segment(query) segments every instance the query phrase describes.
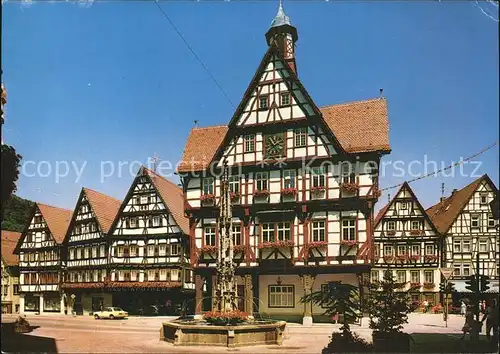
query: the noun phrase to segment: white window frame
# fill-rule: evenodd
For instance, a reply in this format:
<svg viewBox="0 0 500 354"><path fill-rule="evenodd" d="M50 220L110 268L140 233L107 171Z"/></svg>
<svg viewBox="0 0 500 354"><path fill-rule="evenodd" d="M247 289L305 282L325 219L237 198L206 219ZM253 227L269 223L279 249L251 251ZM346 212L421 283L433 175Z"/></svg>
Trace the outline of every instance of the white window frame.
<svg viewBox="0 0 500 354"><path fill-rule="evenodd" d="M212 246L216 246L217 242L216 235L216 226L214 225L209 225L204 227L204 244L207 245Z"/></svg>
<svg viewBox="0 0 500 354"><path fill-rule="evenodd" d="M374 282L375 282L379 281L380 277L379 276L379 271L377 270L372 270L370 276L371 281Z"/></svg>
<svg viewBox="0 0 500 354"><path fill-rule="evenodd" d="M400 209L403 210L407 210L408 208L408 202L404 201L400 202Z"/></svg>
<svg viewBox="0 0 500 354"><path fill-rule="evenodd" d="M267 172L256 172L255 175L255 186L256 190L269 190L269 173Z"/></svg>
<svg viewBox="0 0 500 354"><path fill-rule="evenodd" d="M159 227L163 226L163 218L160 216L153 216L153 227Z"/></svg>
<svg viewBox="0 0 500 354"><path fill-rule="evenodd" d="M233 224L232 227L233 245L242 245L243 243L241 231L241 225L239 224Z"/></svg>
<svg viewBox="0 0 500 354"><path fill-rule="evenodd" d="M411 220L411 230L421 230L422 228L422 226L421 221L417 220L413 220L412 222Z"/></svg>
<svg viewBox="0 0 500 354"><path fill-rule="evenodd" d="M159 255L162 256L166 256L167 252L166 253L167 245L164 243L160 243L159 246Z"/></svg>
<svg viewBox="0 0 500 354"><path fill-rule="evenodd" d="M488 194L486 193L481 193L480 196L480 204L483 205L488 204Z"/></svg>
<svg viewBox="0 0 500 354"><path fill-rule="evenodd" d="M467 253L471 252L471 240L462 240L462 251L463 253Z"/></svg>
<svg viewBox="0 0 500 354"><path fill-rule="evenodd" d="M130 245L129 248L129 253L130 257L137 257L138 255L138 246L134 244L135 245Z"/></svg>
<svg viewBox="0 0 500 354"><path fill-rule="evenodd" d="M267 95L260 95L258 98L258 105L259 109L263 110L269 108L269 96Z"/></svg>
<svg viewBox="0 0 500 354"><path fill-rule="evenodd" d="M463 276L467 276L471 275L471 265L468 263L464 264L462 264L462 274ZM466 271L467 269L467 273Z"/></svg>
<svg viewBox="0 0 500 354"><path fill-rule="evenodd" d="M294 308L295 306L294 300L295 296L295 285L269 285L269 299L268 308Z"/></svg>
<svg viewBox="0 0 500 354"><path fill-rule="evenodd" d="M117 247L118 252L117 253L119 258L122 257L123 257L124 251L124 247L120 245L120 246Z"/></svg>
<svg viewBox="0 0 500 354"><path fill-rule="evenodd" d="M203 195L210 194L214 194L215 186L215 181L213 177L204 177L202 181L202 193Z"/></svg>
<svg viewBox="0 0 500 354"><path fill-rule="evenodd" d="M139 226L138 218L136 217L130 217L129 220L129 227L132 228L138 228Z"/></svg>
<svg viewBox="0 0 500 354"><path fill-rule="evenodd" d="M326 187L326 172L324 166L319 166L321 167L315 167L311 168L311 172L312 178L311 183L312 181L312 187Z"/></svg>
<svg viewBox="0 0 500 354"><path fill-rule="evenodd" d="M396 222L392 220L388 221L387 222L387 231L395 231L396 229Z"/></svg>
<svg viewBox="0 0 500 354"><path fill-rule="evenodd" d="M496 226L497 222L495 218L494 218L492 214L489 214L488 217L488 227L491 228L497 227Z"/></svg>
<svg viewBox="0 0 500 354"><path fill-rule="evenodd" d="M479 240L479 246L478 248L479 252L488 252L488 240L484 239L480 239L482 240ZM484 251L483 249L484 247Z"/></svg>
<svg viewBox="0 0 500 354"><path fill-rule="evenodd" d="M296 188L296 170L284 170L283 173L283 187L286 188Z"/></svg>
<svg viewBox="0 0 500 354"><path fill-rule="evenodd" d="M347 219L342 219L342 228L341 226L342 234L342 240L347 241L353 241L357 240L356 229L356 219L354 218L345 218Z"/></svg>
<svg viewBox="0 0 500 354"><path fill-rule="evenodd" d="M384 250L383 248L384 254L384 256L394 256L394 247L391 245L384 245Z"/></svg>
<svg viewBox="0 0 500 354"><path fill-rule="evenodd" d="M105 257L106 253L105 249L105 245L101 245L100 248L100 257Z"/></svg>
<svg viewBox="0 0 500 354"><path fill-rule="evenodd" d="M413 283L420 283L420 271L411 270L410 273L410 282Z"/></svg>
<svg viewBox="0 0 500 354"><path fill-rule="evenodd" d="M301 127L303 128L298 128L294 130L294 147L298 148L301 147L306 147L307 145L308 132L308 128L306 127Z"/></svg>
<svg viewBox="0 0 500 354"><path fill-rule="evenodd" d="M93 246L92 249L92 258L96 258L97 256L97 246Z"/></svg>
<svg viewBox="0 0 500 354"><path fill-rule="evenodd" d="M400 256L407 255L408 250L406 245L397 245L397 256Z"/></svg>
<svg viewBox="0 0 500 354"><path fill-rule="evenodd" d="M427 283L434 283L434 271L430 270L424 270L424 282ZM428 277L430 274L430 279L428 279Z"/></svg>
<svg viewBox="0 0 500 354"><path fill-rule="evenodd" d="M314 220L312 221L311 230L311 241L314 242L322 242L326 241L326 224L325 220Z"/></svg>
<svg viewBox="0 0 500 354"><path fill-rule="evenodd" d="M414 245L416 244L412 245L411 246L411 255L416 256L416 255L420 255L421 251L420 249L420 245Z"/></svg>
<svg viewBox="0 0 500 354"><path fill-rule="evenodd" d="M291 223L289 222L278 222L276 223L277 235L277 240L282 241L284 241L291 240L292 236L291 227Z"/></svg>
<svg viewBox="0 0 500 354"><path fill-rule="evenodd" d="M69 259L72 260L75 258L75 250L72 248L70 248L69 251Z"/></svg>
<svg viewBox="0 0 500 354"><path fill-rule="evenodd" d="M425 247L425 255L435 255L435 249L434 245L430 244L426 244Z"/></svg>
<svg viewBox="0 0 500 354"><path fill-rule="evenodd" d="M240 175L231 175L233 176L229 176L229 182L228 180L230 192L233 193L239 193L240 191L240 179L241 179Z"/></svg>
<svg viewBox="0 0 500 354"><path fill-rule="evenodd" d="M261 231L261 235L263 243L264 242L275 242L276 240L275 224L273 223L263 223L260 225Z"/></svg>
<svg viewBox="0 0 500 354"><path fill-rule="evenodd" d="M406 271L404 270L398 270L396 273L396 278L398 283L406 283Z"/></svg>
<svg viewBox="0 0 500 354"><path fill-rule="evenodd" d="M291 104L291 96L290 92L286 91L287 92L281 92L280 95L280 106L287 106ZM286 96L286 100L285 98Z"/></svg>
<svg viewBox="0 0 500 354"><path fill-rule="evenodd" d="M244 152L246 153L255 152L256 148L256 135L254 134L249 134L244 136Z"/></svg>
<svg viewBox="0 0 500 354"><path fill-rule="evenodd" d="M170 245L170 252L171 256L178 256L180 252L180 244L178 243L174 243Z"/></svg>
<svg viewBox="0 0 500 354"><path fill-rule="evenodd" d="M480 228L481 218L479 214L471 214L471 227L472 229L476 229Z"/></svg>

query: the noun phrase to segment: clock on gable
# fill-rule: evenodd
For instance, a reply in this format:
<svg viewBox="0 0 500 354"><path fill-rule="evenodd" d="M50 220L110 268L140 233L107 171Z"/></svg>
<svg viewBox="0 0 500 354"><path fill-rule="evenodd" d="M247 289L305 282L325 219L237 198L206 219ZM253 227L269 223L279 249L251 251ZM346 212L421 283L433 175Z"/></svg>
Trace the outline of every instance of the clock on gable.
<svg viewBox="0 0 500 354"><path fill-rule="evenodd" d="M285 134L281 133L266 135L265 140L265 158L280 157L284 157L285 148L284 135Z"/></svg>

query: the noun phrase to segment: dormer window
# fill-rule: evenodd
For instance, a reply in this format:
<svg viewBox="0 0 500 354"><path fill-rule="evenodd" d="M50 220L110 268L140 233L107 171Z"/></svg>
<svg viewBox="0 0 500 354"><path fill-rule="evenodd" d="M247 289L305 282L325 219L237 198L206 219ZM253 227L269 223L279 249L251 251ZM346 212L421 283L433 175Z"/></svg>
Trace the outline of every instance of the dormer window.
<svg viewBox="0 0 500 354"><path fill-rule="evenodd" d="M267 95L263 96L260 96L259 99L259 109L265 110L263 109L268 109L268 101L269 99Z"/></svg>
<svg viewBox="0 0 500 354"><path fill-rule="evenodd" d="M281 93L280 98L280 104L281 106L285 106L290 105L291 97L289 92L283 92L285 93Z"/></svg>

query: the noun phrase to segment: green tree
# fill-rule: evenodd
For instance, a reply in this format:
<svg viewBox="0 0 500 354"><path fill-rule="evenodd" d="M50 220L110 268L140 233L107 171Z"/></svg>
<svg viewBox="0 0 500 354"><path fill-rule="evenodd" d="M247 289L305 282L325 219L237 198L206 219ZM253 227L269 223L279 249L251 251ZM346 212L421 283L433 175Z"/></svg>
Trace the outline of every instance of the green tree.
<svg viewBox="0 0 500 354"><path fill-rule="evenodd" d="M18 180L20 163L22 156L16 153L15 149L11 146L3 144L1 147L1 203L2 207L0 212L3 220L4 205L11 195L13 193L16 191L16 181Z"/></svg>
<svg viewBox="0 0 500 354"><path fill-rule="evenodd" d="M382 281L377 281L370 284L370 295L367 301L367 306L366 311L369 315L370 319L370 328L377 331L384 332L400 332L403 328L404 324L408 323L408 314L412 308L409 292L413 289L408 290L404 290L406 283L398 283L394 278L391 271L386 271Z"/></svg>
<svg viewBox="0 0 500 354"><path fill-rule="evenodd" d="M19 197L15 195L11 195L11 196L6 202L4 208L4 217L1 223L1 229L4 230L19 232L23 232L26 225L30 216L34 203L28 200Z"/></svg>
<svg viewBox="0 0 500 354"><path fill-rule="evenodd" d="M342 327L340 328L344 334L348 334L351 332L349 324L355 322L356 319L360 317L359 292L358 287L348 284L344 284L340 281L333 281L322 286L320 290L304 296L301 298L301 302L306 303L312 303L325 308L324 315L334 316L338 313L342 314Z"/></svg>

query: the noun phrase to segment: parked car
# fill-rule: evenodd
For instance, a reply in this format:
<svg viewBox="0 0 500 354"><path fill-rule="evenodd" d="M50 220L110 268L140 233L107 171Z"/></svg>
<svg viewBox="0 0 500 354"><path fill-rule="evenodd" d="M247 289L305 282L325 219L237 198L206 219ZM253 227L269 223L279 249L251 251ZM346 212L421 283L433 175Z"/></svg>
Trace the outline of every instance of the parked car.
<svg viewBox="0 0 500 354"><path fill-rule="evenodd" d="M118 307L107 307L102 310L103 311L94 312L94 318L97 319L109 318L110 319L120 318L124 318L128 317L128 312L127 312L122 309Z"/></svg>

